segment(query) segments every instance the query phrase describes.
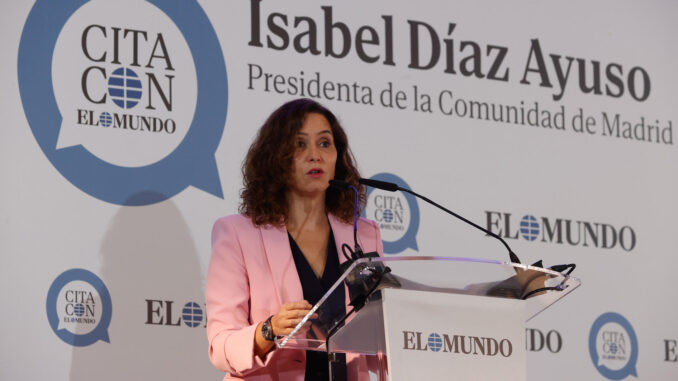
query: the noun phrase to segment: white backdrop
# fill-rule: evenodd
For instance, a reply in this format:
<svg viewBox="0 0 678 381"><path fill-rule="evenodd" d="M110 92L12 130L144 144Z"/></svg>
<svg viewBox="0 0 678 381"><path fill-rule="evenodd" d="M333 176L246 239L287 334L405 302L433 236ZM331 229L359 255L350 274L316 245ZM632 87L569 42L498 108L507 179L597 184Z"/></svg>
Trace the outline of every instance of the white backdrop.
<svg viewBox="0 0 678 381"><path fill-rule="evenodd" d="M678 308L675 292L678 151L675 142L678 36L674 21L678 8L672 1L520 2L428 1L423 3L376 1L244 1L156 2L95 0L91 2L5 1L0 12L2 40L0 159L3 183L0 199L0 286L5 313L1 316L0 379L221 379L208 360L204 324L204 280L210 253L209 235L215 218L237 211L241 161L256 131L271 111L289 99L309 95L336 112L347 131L363 176L396 180L506 237L525 264L542 259L545 265L575 262L584 286L527 324L528 379L612 379L675 380L678 375ZM448 255L508 260L501 245L427 205L398 196L387 200L377 190L370 194L366 216L380 220L388 255ZM539 341L550 332L550 347ZM343 53L346 33L351 44ZM580 119L590 122L582 132Z"/></svg>

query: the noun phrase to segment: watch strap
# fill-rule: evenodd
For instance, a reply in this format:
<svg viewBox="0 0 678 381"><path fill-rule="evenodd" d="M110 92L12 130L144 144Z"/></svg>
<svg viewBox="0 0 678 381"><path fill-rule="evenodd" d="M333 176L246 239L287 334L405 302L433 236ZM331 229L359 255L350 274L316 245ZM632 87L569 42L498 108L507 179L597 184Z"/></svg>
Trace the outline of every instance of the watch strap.
<svg viewBox="0 0 678 381"><path fill-rule="evenodd" d="M261 330L262 336L268 341L272 341L274 340L274 336L271 325L271 320L273 316L272 314L262 325Z"/></svg>

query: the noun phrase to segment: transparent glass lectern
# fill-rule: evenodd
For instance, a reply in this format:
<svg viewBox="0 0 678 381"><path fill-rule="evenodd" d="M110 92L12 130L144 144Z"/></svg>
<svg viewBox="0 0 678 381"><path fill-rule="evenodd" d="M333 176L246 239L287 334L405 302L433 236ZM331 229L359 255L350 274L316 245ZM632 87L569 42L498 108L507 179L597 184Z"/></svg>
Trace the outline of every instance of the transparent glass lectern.
<svg viewBox="0 0 678 381"><path fill-rule="evenodd" d="M388 288L438 293L468 295L481 298L501 298L522 300L526 322L581 285L578 279L549 269L491 260L451 257L378 257L358 259L349 268L302 320L289 335L276 338L277 348L287 348L320 351L331 353L353 353L362 355L383 357L386 347L383 313L380 307L381 291ZM346 297L348 306L345 312L326 307L325 302L334 292L343 291L345 286L347 290ZM357 305L348 318L345 314Z"/></svg>

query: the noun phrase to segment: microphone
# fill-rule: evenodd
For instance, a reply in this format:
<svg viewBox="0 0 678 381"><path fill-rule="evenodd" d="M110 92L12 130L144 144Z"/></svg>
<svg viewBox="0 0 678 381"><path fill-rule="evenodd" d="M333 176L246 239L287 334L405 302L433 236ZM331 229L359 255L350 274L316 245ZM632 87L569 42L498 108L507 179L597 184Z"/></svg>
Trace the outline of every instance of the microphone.
<svg viewBox="0 0 678 381"><path fill-rule="evenodd" d="M360 178L359 183L367 186L392 192L394 192L401 189L397 184L389 182L371 179Z"/></svg>
<svg viewBox="0 0 678 381"><path fill-rule="evenodd" d="M356 273L348 275L345 280L348 287L350 304L358 310L364 305L368 297L375 291L377 286L386 278L390 279L386 274L390 272L390 268L384 267L381 263L369 265L365 264L360 265ZM357 240L358 203L359 195L358 189L346 181L334 179L329 181L330 186L341 191L352 189L354 193L354 247L352 250L346 243L342 244L342 251L346 261L340 264L340 271L343 275L355 261L361 258L376 258L380 255L376 252L364 253ZM370 271L371 275L360 275L366 269ZM397 281L391 281L390 284L397 284ZM350 256L346 253L350 251Z"/></svg>
<svg viewBox="0 0 678 381"><path fill-rule="evenodd" d="M383 181L370 179L360 178L359 183L367 186L391 192L400 191L408 193L427 202L448 213L460 220L478 229L500 241L508 251L511 263L521 263L518 257L506 242L506 241L496 234L480 226L450 210L440 205L424 196L418 194L408 189L401 187L394 183Z"/></svg>
<svg viewBox="0 0 678 381"><path fill-rule="evenodd" d="M357 240L358 203L359 199L359 192L356 187L343 180L331 179L329 183L331 187L341 191L354 190L354 223L353 229L354 247L353 251L346 243L342 243L342 251L346 261L339 265L341 274L346 274L344 281L348 290L351 309L340 319L334 323L328 331L325 341L325 348L328 358L332 359L330 348L330 340L350 316L362 308L370 297L381 287L400 287L400 283L390 274L391 269L380 262L371 262L358 264L352 272L347 274L348 268L352 266L355 261L361 258L380 257L377 252L364 253ZM332 368L330 364L330 378L332 380ZM350 256L346 254L347 249L351 254Z"/></svg>

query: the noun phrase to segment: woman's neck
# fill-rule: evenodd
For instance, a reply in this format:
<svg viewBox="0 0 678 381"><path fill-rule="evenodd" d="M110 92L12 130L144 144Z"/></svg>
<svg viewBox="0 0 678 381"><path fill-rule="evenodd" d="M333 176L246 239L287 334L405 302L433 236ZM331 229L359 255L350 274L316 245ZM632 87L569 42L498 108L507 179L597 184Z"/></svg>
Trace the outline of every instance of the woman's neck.
<svg viewBox="0 0 678 381"><path fill-rule="evenodd" d="M325 229L329 226L325 204L325 195L323 194L316 197L307 197L294 194L295 193L287 193L288 212L286 220L286 224L287 230L294 235L303 230L310 230Z"/></svg>

